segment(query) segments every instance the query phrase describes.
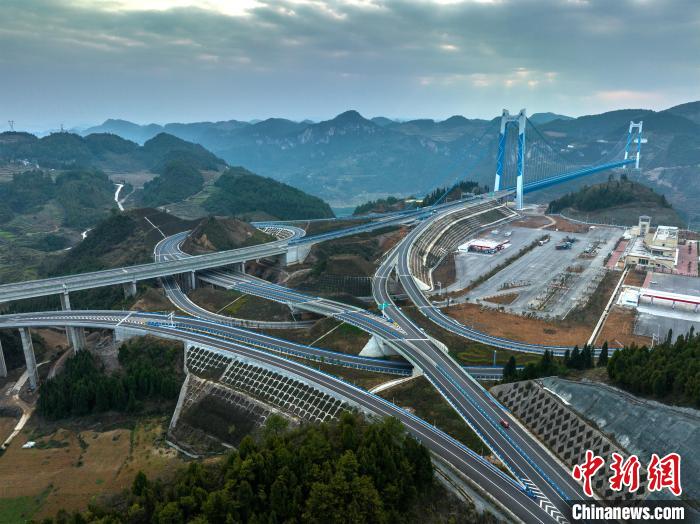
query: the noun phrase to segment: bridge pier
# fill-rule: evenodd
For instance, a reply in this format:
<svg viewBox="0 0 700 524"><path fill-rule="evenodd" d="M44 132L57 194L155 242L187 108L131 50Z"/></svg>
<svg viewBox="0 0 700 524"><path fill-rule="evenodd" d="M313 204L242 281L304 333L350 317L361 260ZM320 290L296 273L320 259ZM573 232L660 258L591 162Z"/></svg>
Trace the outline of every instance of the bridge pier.
<svg viewBox="0 0 700 524"><path fill-rule="evenodd" d="M235 263L230 266L232 270L233 271L237 273L244 274L246 274L245 262L241 262L239 263Z"/></svg>
<svg viewBox="0 0 700 524"><path fill-rule="evenodd" d="M0 378L8 377L7 376L7 369L3 351L2 347L2 343L0 340Z"/></svg>
<svg viewBox="0 0 700 524"><path fill-rule="evenodd" d="M298 245L294 246L288 246L287 251L283 256L283 264L287 266L299 263L303 263L306 258L309 254L311 249L311 245Z"/></svg>
<svg viewBox="0 0 700 524"><path fill-rule="evenodd" d="M142 335L142 333L126 327L119 326L114 328L113 332L114 340L115 344L119 345L123 342L132 338Z"/></svg>
<svg viewBox="0 0 700 524"><path fill-rule="evenodd" d="M35 390L38 384L38 373L30 330L29 328L19 328L22 343L29 381L31 390Z"/></svg>
<svg viewBox="0 0 700 524"><path fill-rule="evenodd" d="M128 283L124 283L123 286L124 294L127 299L136 295L137 293L137 288L136 281L133 281Z"/></svg>
<svg viewBox="0 0 700 524"><path fill-rule="evenodd" d="M71 345L76 353L85 345L81 343L84 338L84 330L77 328L68 326L65 328L69 344ZM66 290L60 296L61 306L63 311L70 311L71 309L69 294Z"/></svg>

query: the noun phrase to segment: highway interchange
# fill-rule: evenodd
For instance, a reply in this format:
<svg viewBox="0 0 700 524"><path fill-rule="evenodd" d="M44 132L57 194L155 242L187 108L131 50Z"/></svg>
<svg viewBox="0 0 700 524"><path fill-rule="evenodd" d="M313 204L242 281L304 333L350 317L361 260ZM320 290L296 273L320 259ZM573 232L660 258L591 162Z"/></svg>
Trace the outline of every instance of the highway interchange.
<svg viewBox="0 0 700 524"><path fill-rule="evenodd" d="M367 412L379 416L392 416L401 421L408 430L435 454L474 482L503 505L518 518L526 522L554 522L552 516L541 507L537 498L510 477L442 431L389 402L364 390L314 368L261 349L257 349L227 338L222 334L220 325L212 322L184 317L171 318L166 315L120 311L67 312L34 313L0 316L0 328L68 326L108 329L123 328L147 334L187 341L252 360L270 366L313 386L321 387Z"/></svg>
<svg viewBox="0 0 700 524"><path fill-rule="evenodd" d="M103 277L98 285L110 285L144 278L165 277L182 272L205 270L200 278L223 279L225 287L275 300L350 323L387 342L424 374L453 407L481 437L516 478L517 482L437 429L380 398L306 365L287 359L282 355L291 355L361 368L398 374L410 374L411 366L404 362L357 357L294 343L238 327L192 303L170 277L163 280L172 303L194 317L165 317L155 314L127 312L55 312L0 316L0 327L68 326L129 329L179 339L185 339L266 363L333 392L372 414L396 416L417 437L438 456L458 469L525 522L563 522L569 509L569 501L583 498L581 488L543 446L510 418L506 410L393 303L385 284L395 269L407 294L423 314L450 331L458 332L461 325L431 307L408 270L408 256L413 242L442 212L456 206L452 203L436 210L406 213L398 217L383 217L380 221L309 237L305 242L310 243L414 220L424 219L386 258L376 273L373 288L374 299L385 306L384 313L388 320L358 308L316 297L309 297L289 289L243 275L232 274L213 268L253 259L283 254L287 243L305 241L297 237L243 249L198 256L182 256L179 249L183 236L169 237L155 247L155 263L82 275L0 286L0 301L99 286L94 283ZM511 420L508 430L501 426L501 420ZM489 344L510 349L523 349L502 345L482 340Z"/></svg>

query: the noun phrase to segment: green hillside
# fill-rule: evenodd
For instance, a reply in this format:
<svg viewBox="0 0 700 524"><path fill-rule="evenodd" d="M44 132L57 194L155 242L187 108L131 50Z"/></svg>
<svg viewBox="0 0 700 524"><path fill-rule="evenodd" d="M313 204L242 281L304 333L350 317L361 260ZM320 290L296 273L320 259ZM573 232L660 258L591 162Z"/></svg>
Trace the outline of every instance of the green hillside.
<svg viewBox="0 0 700 524"><path fill-rule="evenodd" d="M204 184L204 180L199 170L188 161L183 159L171 161L164 166L160 175L144 185L140 198L140 204L153 207L180 201L201 191Z"/></svg>
<svg viewBox="0 0 700 524"><path fill-rule="evenodd" d="M193 229L183 244L183 250L194 255L217 251L227 250L251 246L273 241L275 237L259 230L244 221L232 218L208 217L200 221L198 225Z"/></svg>
<svg viewBox="0 0 700 524"><path fill-rule="evenodd" d="M448 187L437 188L426 195L422 200L419 205L425 207L438 203L452 201L460 198L467 193L480 194L488 191L488 186L481 187L477 182L465 180ZM352 215L361 215L371 213L380 213L394 211L399 211L417 205L413 203L407 203L406 200L410 200L415 197L409 197L405 199L390 196L386 198L369 201L356 207Z"/></svg>
<svg viewBox="0 0 700 524"><path fill-rule="evenodd" d="M76 228L87 227L106 214L107 210L114 205L113 198L114 186L103 172L96 170L75 169L61 173L54 179L49 173L39 170L13 175L9 182L0 184L0 226L8 225L11 232L13 219L23 214L38 213L46 206L50 204L57 206L63 215L62 223L67 227Z"/></svg>
<svg viewBox="0 0 700 524"><path fill-rule="evenodd" d="M577 191L569 193L549 203L547 213L561 213L567 216L592 222L611 223L623 225L632 225L637 223L639 215L652 215L654 223L658 224L683 226L683 222L681 218L664 196L656 192L651 188L637 182L628 180L623 176L620 180L610 178L607 182L583 187Z"/></svg>
<svg viewBox="0 0 700 524"><path fill-rule="evenodd" d="M226 163L200 145L194 144L165 133L161 133L147 141L142 146L113 134L103 133L92 134L85 137L70 133L53 133L41 139L29 133L10 132L0 133L0 162L15 163L23 161L37 165L41 168L65 169L90 167L106 170L148 170L161 173L169 161L185 160L197 169L217 169Z"/></svg>
<svg viewBox="0 0 700 524"><path fill-rule="evenodd" d="M329 205L319 198L307 194L300 190L269 178L262 177L254 174L241 167L234 167L229 169L219 177L215 184L215 190L202 205L209 212L216 215L245 216L261 213L284 220L333 217L333 213Z"/></svg>

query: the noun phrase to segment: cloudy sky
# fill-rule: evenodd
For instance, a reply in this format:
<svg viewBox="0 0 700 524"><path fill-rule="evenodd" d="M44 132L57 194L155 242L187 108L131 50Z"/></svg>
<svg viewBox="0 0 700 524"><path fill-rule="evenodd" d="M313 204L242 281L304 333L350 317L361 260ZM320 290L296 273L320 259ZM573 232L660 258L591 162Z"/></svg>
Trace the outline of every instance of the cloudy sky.
<svg viewBox="0 0 700 524"><path fill-rule="evenodd" d="M700 98L700 1L692 0L202 0L0 0L0 130L13 118L17 128L33 130L90 125L110 117L129 119L138 123L283 117L323 119L353 107L368 116L444 118L454 114L476 117L494 117L503 107L579 115L626 107L645 107L660 109Z"/></svg>

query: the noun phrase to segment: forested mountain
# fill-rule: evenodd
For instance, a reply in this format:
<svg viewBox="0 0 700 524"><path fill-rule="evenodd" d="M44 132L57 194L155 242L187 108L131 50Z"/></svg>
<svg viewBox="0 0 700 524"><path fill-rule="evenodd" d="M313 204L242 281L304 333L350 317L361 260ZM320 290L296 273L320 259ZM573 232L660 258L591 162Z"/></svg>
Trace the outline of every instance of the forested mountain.
<svg viewBox="0 0 700 524"><path fill-rule="evenodd" d="M104 215L108 209L114 205L113 199L114 187L105 174L96 170L75 169L61 173L54 179L48 173L37 170L13 175L9 182L0 184L0 225L10 222L15 216L27 213L35 213L51 202L60 209L64 216L63 223L66 227L80 228L89 226Z"/></svg>
<svg viewBox="0 0 700 524"><path fill-rule="evenodd" d="M159 134L149 140L142 146L113 134L92 134L84 137L70 133L54 133L42 138L27 133L13 132L0 133L0 161L9 162L24 161L42 168L68 169L78 167L88 167L106 170L149 170L160 172L169 161L178 160L186 160L196 169L216 169L224 165L223 161L201 146L164 133Z"/></svg>
<svg viewBox="0 0 700 524"><path fill-rule="evenodd" d="M184 160L173 160L163 166L159 176L145 183L142 191L139 196L139 203L144 206L155 207L174 202L180 201L201 191L204 185L204 179L199 170L190 163Z"/></svg>
<svg viewBox="0 0 700 524"><path fill-rule="evenodd" d="M632 225L637 223L639 216L643 214L651 215L655 224L683 226L683 222L664 195L657 193L652 189L642 184L629 180L624 174L621 179L615 179L611 176L607 182L583 187L576 192L572 192L550 202L548 208L547 213L563 213L574 218L580 218L595 222L611 222L624 225Z"/></svg>
<svg viewBox="0 0 700 524"><path fill-rule="evenodd" d="M280 219L296 219L333 217L333 213L329 206L319 198L307 194L297 189L269 178L265 178L252 173L241 167L233 167L224 172L214 184L215 190L203 204L204 208L212 214L245 217L263 213L268 216Z"/></svg>
<svg viewBox="0 0 700 524"><path fill-rule="evenodd" d="M120 213L115 212L99 222L89 233L84 240L52 262L46 264L46 272L51 276L92 271L149 262L153 260L153 249L156 243L162 239L161 233L151 224L155 224L164 234L171 235L189 228L191 224L155 209L141 208Z"/></svg>
<svg viewBox="0 0 700 524"><path fill-rule="evenodd" d="M467 176L481 184L492 184L496 150L494 143L498 134L497 113L492 120L468 119L458 115L440 122L428 119L399 121L381 117L366 119L353 110L323 122L294 122L282 119L269 119L255 124L236 121L158 126L137 126L144 137L165 130L178 136L197 141L233 165L242 165L254 172L280 180L338 204L358 204L391 194L396 196L421 195L437 186L450 184ZM554 146L571 161L584 164L596 160L625 136L630 120L644 120L644 135L648 142L643 146L642 171L633 175L660 190L679 210L690 212L700 196L700 186L693 184L700 165L700 146L695 138L700 132L700 101L657 112L644 109L628 109L575 118L549 113L532 114L531 119ZM604 173L585 179L572 181L532 195L533 199L549 199L581 186L605 180L608 174ZM472 143L481 136L491 146L486 153L470 151ZM119 133L124 124L107 121L99 129ZM472 166L479 155L483 155L483 160Z"/></svg>

